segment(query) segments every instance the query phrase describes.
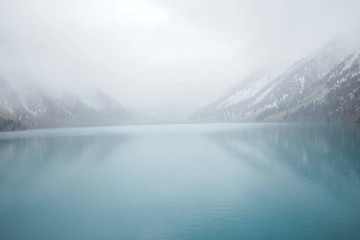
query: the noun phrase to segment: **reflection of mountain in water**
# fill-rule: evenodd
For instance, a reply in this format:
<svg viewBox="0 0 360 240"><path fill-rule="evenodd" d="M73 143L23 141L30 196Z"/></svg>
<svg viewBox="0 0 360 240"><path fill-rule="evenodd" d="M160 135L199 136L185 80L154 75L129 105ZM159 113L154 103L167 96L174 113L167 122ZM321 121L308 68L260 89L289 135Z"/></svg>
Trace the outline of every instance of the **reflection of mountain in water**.
<svg viewBox="0 0 360 240"><path fill-rule="evenodd" d="M323 125L319 124L309 125L279 124L280 125L269 124L247 129L241 129L237 131L219 133L212 136L217 142L231 153L235 157L245 162L258 171L269 171L275 166L284 166L289 169L295 174L305 180L314 183L323 185L334 194L341 198L343 186L348 182L360 182L360 130L359 126L351 125Z"/></svg>
<svg viewBox="0 0 360 240"><path fill-rule="evenodd" d="M110 158L114 151L117 151L128 138L124 136L114 135L95 136L70 136L36 137L9 139L4 139L0 140L0 184L4 176L13 177L20 176L25 179L34 177L51 166L53 167L60 163L68 162L72 164L81 161L83 162L96 160L99 161L104 161ZM94 164L94 162L88 162L88 164ZM30 174L33 176L28 176Z"/></svg>

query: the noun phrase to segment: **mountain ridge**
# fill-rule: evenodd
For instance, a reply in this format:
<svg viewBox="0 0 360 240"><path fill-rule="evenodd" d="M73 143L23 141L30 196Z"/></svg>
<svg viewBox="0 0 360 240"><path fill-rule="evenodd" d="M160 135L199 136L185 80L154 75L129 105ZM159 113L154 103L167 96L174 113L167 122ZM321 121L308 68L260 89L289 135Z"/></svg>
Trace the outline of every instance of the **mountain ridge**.
<svg viewBox="0 0 360 240"><path fill-rule="evenodd" d="M32 82L19 80L11 81L12 80L3 76L0 79L0 130L20 130L34 128L72 127L107 125L117 125L127 123L130 118L129 114L121 104L105 93L98 90L91 91L86 99L70 91L63 90L59 95L52 95L44 91L36 84Z"/></svg>
<svg viewBox="0 0 360 240"><path fill-rule="evenodd" d="M327 93L328 86L325 84L331 81L329 73L342 64L348 65L351 63L343 63L352 56L352 50L344 47L337 42L331 42L313 54L306 57L302 58L293 64L286 70L275 78L271 79L264 85L255 92L248 91L253 84L261 83L265 75L259 75L249 82L253 75L240 82L237 86L241 86L240 88L236 88L232 91L227 90L228 94L224 94L214 102L192 114L189 118L194 122L216 122L223 121L227 122L248 121L350 121L346 117L338 118L331 117L313 118L310 115L305 118L296 117L296 112L300 107L316 100L320 96L324 97ZM356 88L358 83L354 80L352 85ZM359 111L354 106L353 111ZM351 104L357 106L353 100ZM359 67L356 64L354 71ZM330 112L330 106L326 107ZM320 108L320 105L315 105Z"/></svg>

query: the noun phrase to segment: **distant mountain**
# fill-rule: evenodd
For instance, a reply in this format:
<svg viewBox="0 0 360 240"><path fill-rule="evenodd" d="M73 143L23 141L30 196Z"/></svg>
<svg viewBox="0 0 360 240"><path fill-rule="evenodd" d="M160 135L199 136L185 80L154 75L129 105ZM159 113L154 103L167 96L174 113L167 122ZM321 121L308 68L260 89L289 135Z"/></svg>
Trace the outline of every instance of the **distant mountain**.
<svg viewBox="0 0 360 240"><path fill-rule="evenodd" d="M214 121L235 121L240 120L239 117L245 117L250 114L249 110L253 101L253 99L260 95L258 94L264 92L266 93L267 87L274 80L274 76L273 72L268 69L261 69L252 74L237 84L228 89L225 93L214 102L203 108L199 110L190 116L191 120L211 122Z"/></svg>
<svg viewBox="0 0 360 240"><path fill-rule="evenodd" d="M344 122L360 122L360 50L358 50L342 62L335 67L327 74L313 85L312 86L313 97L296 108L291 110L285 115L284 120L295 121L321 121Z"/></svg>
<svg viewBox="0 0 360 240"><path fill-rule="evenodd" d="M29 126L23 123L19 120L10 115L0 114L0 131L8 131L21 130L25 130L31 128L31 126Z"/></svg>
<svg viewBox="0 0 360 240"><path fill-rule="evenodd" d="M358 63L356 59L359 54L354 54L350 56L351 51L336 42L332 42L314 54L298 61L281 74L273 74L273 72L268 72L260 71L244 80L224 94L217 101L198 111L191 116L191 120L199 122L220 121L357 121L356 113L359 100L356 94L360 84L357 80L358 78ZM352 90L348 89L351 84ZM339 116L341 111L343 116Z"/></svg>
<svg viewBox="0 0 360 240"><path fill-rule="evenodd" d="M89 91L89 93L81 96L71 92L63 91L61 93L53 94L45 91L40 87L34 83L27 81L19 81L2 76L0 79L0 130L14 130L34 128L69 127L82 126L109 125L114 125L126 123L129 119L128 112L115 100L101 91Z"/></svg>

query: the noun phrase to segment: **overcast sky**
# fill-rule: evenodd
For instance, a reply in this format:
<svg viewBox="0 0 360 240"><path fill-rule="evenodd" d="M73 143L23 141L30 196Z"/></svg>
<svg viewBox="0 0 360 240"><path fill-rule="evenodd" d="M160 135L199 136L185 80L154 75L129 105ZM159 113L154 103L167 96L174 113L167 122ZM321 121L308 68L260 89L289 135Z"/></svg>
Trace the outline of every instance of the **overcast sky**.
<svg viewBox="0 0 360 240"><path fill-rule="evenodd" d="M127 0L0 0L0 43L12 50L2 51L2 63L16 71L28 72L35 78L52 86L65 85L81 89L83 82L88 82L109 92L126 106L139 108L172 106L192 110L218 97L223 91L258 67L269 64L290 62L318 48L338 34L360 30L360 1L356 0L271 0L251 0L247 1L233 0L190 0Z"/></svg>

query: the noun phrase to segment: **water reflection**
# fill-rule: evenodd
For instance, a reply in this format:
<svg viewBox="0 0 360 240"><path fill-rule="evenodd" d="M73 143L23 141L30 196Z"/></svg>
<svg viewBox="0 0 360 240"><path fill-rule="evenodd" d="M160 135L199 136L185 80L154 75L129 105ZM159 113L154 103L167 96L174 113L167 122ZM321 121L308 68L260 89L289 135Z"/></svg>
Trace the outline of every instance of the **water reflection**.
<svg viewBox="0 0 360 240"><path fill-rule="evenodd" d="M31 131L24 133L13 133L0 134L0 239L87 239L276 239L358 239L360 234L357 224L360 220L360 168L359 164L360 136L359 128L354 125L344 125L252 124L201 124L203 125L134 126L127 128L103 128Z"/></svg>
<svg viewBox="0 0 360 240"><path fill-rule="evenodd" d="M12 172L24 170L24 172L19 175L26 176L30 174L34 176L38 175L40 171L49 167L49 165L54 164L58 162L62 163L78 161L84 161L92 165L94 161L99 162L104 161L109 158L111 154L120 149L122 144L128 139L128 136L118 135L114 136L98 136L94 137L84 136L71 136L49 137L20 138L0 140L0 177L4 178L5 175L11 175Z"/></svg>
<svg viewBox="0 0 360 240"><path fill-rule="evenodd" d="M237 130L217 132L210 137L236 158L246 163L254 169L258 171L269 172L273 168L277 166L282 166L287 168L303 180L307 180L325 187L334 194L340 198L342 198L344 187L349 183L359 187L360 179L360 127L356 125L316 124L267 124L258 127L249 129L243 128Z"/></svg>

